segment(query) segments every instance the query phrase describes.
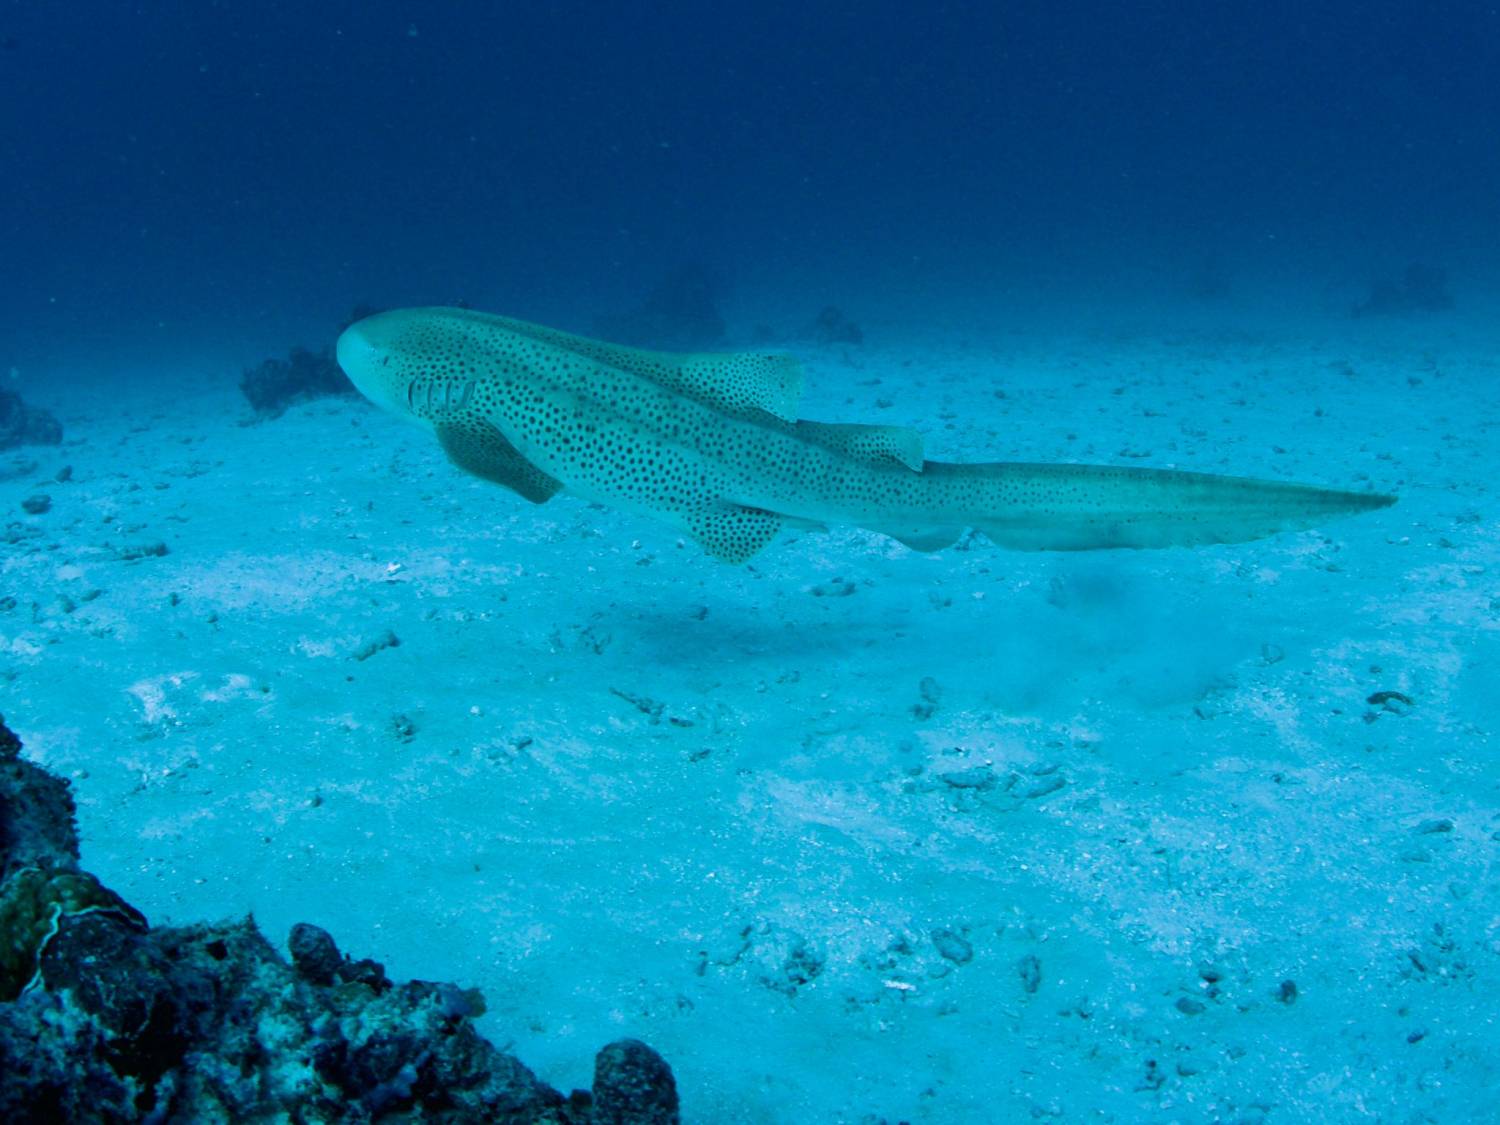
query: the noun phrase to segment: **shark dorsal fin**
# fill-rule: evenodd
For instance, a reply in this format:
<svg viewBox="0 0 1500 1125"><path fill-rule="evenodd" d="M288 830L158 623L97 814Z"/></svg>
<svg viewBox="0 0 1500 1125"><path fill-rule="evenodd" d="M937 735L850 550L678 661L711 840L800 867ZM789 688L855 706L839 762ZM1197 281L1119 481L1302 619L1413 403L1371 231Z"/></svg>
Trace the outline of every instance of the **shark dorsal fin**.
<svg viewBox="0 0 1500 1125"><path fill-rule="evenodd" d="M917 431L903 427L815 422L803 420L796 422L796 433L850 458L876 463L892 460L914 471L921 472L924 464L923 439Z"/></svg>
<svg viewBox="0 0 1500 1125"><path fill-rule="evenodd" d="M763 413L787 423L795 422L803 390L802 364L793 356L760 352L728 353L674 353L644 350L595 340L509 318L492 317L510 331L571 352L588 359L641 376L709 406L743 417Z"/></svg>
<svg viewBox="0 0 1500 1125"><path fill-rule="evenodd" d="M800 362L791 356L768 353L702 353L682 356L677 370L664 376L662 381L683 393L736 414L758 410L787 423L795 423L803 389L803 376Z"/></svg>

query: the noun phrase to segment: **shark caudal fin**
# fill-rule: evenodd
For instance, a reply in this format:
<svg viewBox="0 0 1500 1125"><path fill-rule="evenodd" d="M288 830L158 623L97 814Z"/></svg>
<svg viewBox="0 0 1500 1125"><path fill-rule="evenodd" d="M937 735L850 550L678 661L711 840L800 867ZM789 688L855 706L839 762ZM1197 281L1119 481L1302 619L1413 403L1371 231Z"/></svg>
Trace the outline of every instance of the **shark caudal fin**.
<svg viewBox="0 0 1500 1125"><path fill-rule="evenodd" d="M1396 498L1385 494L1326 489L1302 484L1167 470L1021 463L963 464L928 462L923 469L946 512L962 513L962 522L977 529L998 545L1011 549L1065 551L1122 548L1157 548L1245 542L1285 531L1308 529L1342 517L1389 506ZM919 547L949 534L925 536L894 530L888 533Z"/></svg>

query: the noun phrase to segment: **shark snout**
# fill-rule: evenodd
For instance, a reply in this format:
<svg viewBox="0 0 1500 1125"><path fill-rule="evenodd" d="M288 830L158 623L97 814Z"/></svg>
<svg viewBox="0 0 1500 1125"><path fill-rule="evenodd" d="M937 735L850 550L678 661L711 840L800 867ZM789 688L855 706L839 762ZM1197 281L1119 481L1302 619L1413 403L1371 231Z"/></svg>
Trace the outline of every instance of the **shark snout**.
<svg viewBox="0 0 1500 1125"><path fill-rule="evenodd" d="M357 389L368 399L380 407L397 414L406 414L405 398L392 362L391 350L380 343L380 316L374 316L357 322L344 330L336 342L336 358L339 365Z"/></svg>
<svg viewBox="0 0 1500 1125"><path fill-rule="evenodd" d="M359 321L344 330L338 338L336 346L336 357L339 365L361 390L360 376L369 367L378 362L379 350L369 337L364 327L366 321Z"/></svg>

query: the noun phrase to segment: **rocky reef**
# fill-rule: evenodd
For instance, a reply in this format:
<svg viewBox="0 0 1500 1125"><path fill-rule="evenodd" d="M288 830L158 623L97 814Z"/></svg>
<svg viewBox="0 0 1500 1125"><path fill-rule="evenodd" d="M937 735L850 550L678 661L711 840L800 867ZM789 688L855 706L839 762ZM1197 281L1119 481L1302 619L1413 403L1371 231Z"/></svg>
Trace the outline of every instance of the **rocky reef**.
<svg viewBox="0 0 1500 1125"><path fill-rule="evenodd" d="M822 345L843 344L862 344L864 340L864 333L858 325L846 317L842 310L835 306L825 306L818 315L802 332L802 336Z"/></svg>
<svg viewBox="0 0 1500 1125"><path fill-rule="evenodd" d="M645 348L673 351L698 351L723 347L726 337L726 326L718 307L724 287L715 273L699 263L687 263L666 273L638 306L630 311L596 318L593 330L595 335L610 342Z"/></svg>
<svg viewBox="0 0 1500 1125"><path fill-rule="evenodd" d="M17 394L8 390L0 389L0 450L6 450L24 445L58 445L62 440L62 428L56 417L49 412L29 405Z"/></svg>
<svg viewBox="0 0 1500 1125"><path fill-rule="evenodd" d="M269 419L278 417L293 405L323 397L355 394L354 388L337 364L330 350L316 351L295 346L285 359L270 358L241 373L240 388L258 419Z"/></svg>
<svg viewBox="0 0 1500 1125"><path fill-rule="evenodd" d="M1444 270L1414 262L1406 268L1399 280L1378 279L1371 283L1369 297L1351 308L1351 315L1356 318L1375 316L1403 317L1451 310L1454 306L1454 300L1448 286L1447 276Z"/></svg>
<svg viewBox="0 0 1500 1125"><path fill-rule="evenodd" d="M484 1005L478 991L427 981L392 982L377 962L341 955L332 936L312 924L293 927L286 961L250 921L152 928L141 913L80 867L74 804L67 783L20 757L21 743L0 718L0 1122L184 1122L219 1121L521 1123L560 1125L671 1125L679 1120L675 1082L667 1063L645 1043L627 1039L610 1044L598 1053L592 1090L563 1094L541 1082L519 1060L490 1044L472 1026Z"/></svg>

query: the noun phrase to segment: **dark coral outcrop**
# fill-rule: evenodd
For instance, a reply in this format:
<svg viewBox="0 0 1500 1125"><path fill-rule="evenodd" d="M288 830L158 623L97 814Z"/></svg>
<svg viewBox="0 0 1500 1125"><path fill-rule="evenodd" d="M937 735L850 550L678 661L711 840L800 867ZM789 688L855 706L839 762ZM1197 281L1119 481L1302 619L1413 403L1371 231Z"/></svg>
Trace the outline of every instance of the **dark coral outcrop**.
<svg viewBox="0 0 1500 1125"><path fill-rule="evenodd" d="M693 351L713 349L724 345L727 328L718 306L724 288L717 275L702 264L688 263L666 273L636 308L627 312L597 318L593 329L596 335L613 343L658 350Z"/></svg>
<svg viewBox="0 0 1500 1125"><path fill-rule="evenodd" d="M472 1021L485 1010L479 992L433 981L391 982L378 962L342 956L331 934L307 923L293 927L288 964L249 920L154 929L124 900L79 866L74 807L67 783L20 757L21 743L0 718L0 1121L177 1122L275 1120L314 1122L481 1122L514 1125L676 1125L679 1103L670 1067L645 1044L625 1039L599 1052L593 1090L565 1097L478 1033Z"/></svg>
<svg viewBox="0 0 1500 1125"><path fill-rule="evenodd" d="M609 1045L597 1053L593 1091L593 1125L676 1125L679 1106L674 1078L668 1065L657 1052L639 1040L623 1039Z"/></svg>
<svg viewBox="0 0 1500 1125"><path fill-rule="evenodd" d="M12 391L0 389L0 451L24 445L58 445L62 440L62 428L55 416L45 410L28 405L21 397Z"/></svg>
<svg viewBox="0 0 1500 1125"><path fill-rule="evenodd" d="M1369 297L1352 308L1351 315L1357 318L1373 316L1404 317L1450 310L1454 307L1454 300L1448 286L1447 276L1443 270L1417 263L1407 266L1399 280L1378 279L1371 283Z"/></svg>
<svg viewBox="0 0 1500 1125"><path fill-rule="evenodd" d="M323 397L354 394L355 390L328 350L314 351L299 347L291 349L286 359L271 358L241 373L240 388L258 418L267 419L278 417L293 405Z"/></svg>

